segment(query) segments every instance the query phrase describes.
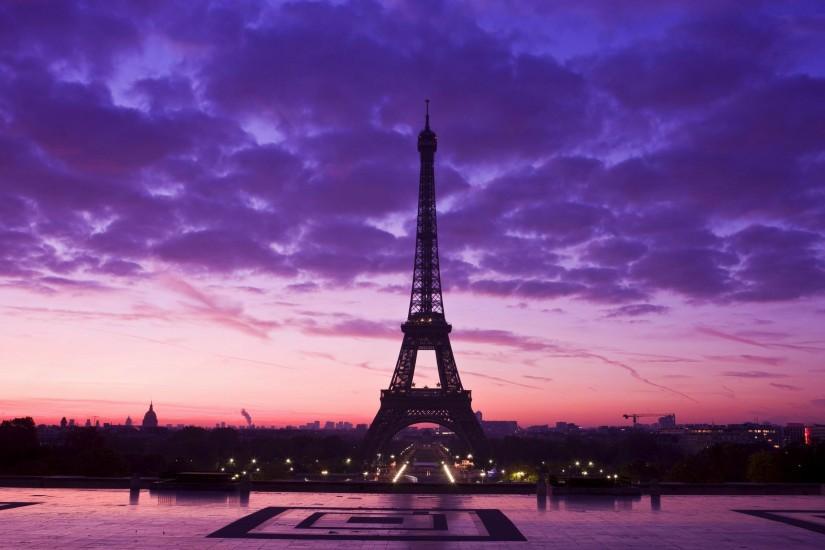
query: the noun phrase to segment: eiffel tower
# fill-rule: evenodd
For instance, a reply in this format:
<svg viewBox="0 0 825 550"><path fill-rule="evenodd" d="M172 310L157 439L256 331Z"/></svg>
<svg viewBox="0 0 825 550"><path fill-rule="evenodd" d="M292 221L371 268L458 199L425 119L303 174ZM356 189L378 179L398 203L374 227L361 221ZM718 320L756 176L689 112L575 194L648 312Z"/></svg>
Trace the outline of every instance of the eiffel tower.
<svg viewBox="0 0 825 550"><path fill-rule="evenodd" d="M420 154L420 175L415 255L411 296L407 320L401 327L403 334L401 349L389 387L381 392L381 404L362 445L362 457L369 462L384 448L398 431L415 423L434 423L454 431L477 456L487 455L487 443L479 421L471 409L471 391L463 389L448 336L452 328L445 320L440 274L437 236L434 158L437 147L437 137L429 126L429 99L426 103L425 127L418 135L418 150ZM415 388L413 382L418 350L435 350L439 381L438 388Z"/></svg>

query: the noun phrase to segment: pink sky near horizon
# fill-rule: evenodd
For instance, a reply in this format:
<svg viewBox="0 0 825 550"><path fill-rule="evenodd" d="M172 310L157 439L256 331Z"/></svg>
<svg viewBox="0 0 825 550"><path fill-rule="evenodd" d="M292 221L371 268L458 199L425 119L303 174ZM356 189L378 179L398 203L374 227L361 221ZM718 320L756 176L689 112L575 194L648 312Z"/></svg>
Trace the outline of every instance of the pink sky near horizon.
<svg viewBox="0 0 825 550"><path fill-rule="evenodd" d="M824 13L818 3L667 2L465 2L459 1L225 2L203 1L155 3L0 2L0 419L31 415L39 422L140 419L152 400L162 423L241 424L244 407L259 425L372 420L397 358L409 297L418 171L415 137L423 122L423 98L431 98L432 127L439 139L436 167L440 253L446 315L461 379L486 419L512 419L524 426L567 421L586 426L627 424L623 413L675 413L679 422L825 422L825 63ZM435 383L434 359L422 352L416 372L418 386Z"/></svg>
<svg viewBox="0 0 825 550"><path fill-rule="evenodd" d="M389 383L398 350L407 295L365 290L285 296L275 289L252 292L240 286L267 287L260 278L204 282L166 272L126 288L45 296L1 290L0 339L4 369L0 417L31 415L39 422L57 422L61 416L122 424L127 415L138 421L152 399L163 424L241 424L240 408L247 408L258 425L300 424L313 420L343 420L368 423L377 409L379 391ZM763 306L759 311L684 305L664 320L633 322L605 317L604 308L568 301L527 303L448 292L445 297L448 318L454 326L453 345L464 385L473 391L474 408L482 410L487 419L516 419L522 426L568 421L587 426L624 424L621 413L675 413L681 422L821 421L821 413L809 402L821 393L823 343L817 339L814 310L780 326L766 319L800 309L800 304ZM432 352L421 352L415 377L419 387L436 381Z"/></svg>

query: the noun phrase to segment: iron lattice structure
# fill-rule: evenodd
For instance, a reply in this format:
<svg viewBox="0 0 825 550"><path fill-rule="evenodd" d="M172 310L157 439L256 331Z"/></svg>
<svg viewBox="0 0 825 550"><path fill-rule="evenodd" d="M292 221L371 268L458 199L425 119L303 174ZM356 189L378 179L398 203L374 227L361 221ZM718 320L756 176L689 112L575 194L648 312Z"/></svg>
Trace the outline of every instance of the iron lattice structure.
<svg viewBox="0 0 825 550"><path fill-rule="evenodd" d="M364 460L372 460L397 432L410 425L425 422L439 424L453 431L479 456L487 455L487 443L480 424L471 407L471 392L463 388L449 339L452 326L445 321L438 251L434 165L434 159L437 148L437 135L430 129L428 108L424 128L418 136L418 150L420 154L420 175L415 254L410 302L407 321L401 325L403 336L401 348L389 388L381 391L381 406L367 433L362 449ZM414 388L413 379L418 350L434 350L439 378L438 388Z"/></svg>

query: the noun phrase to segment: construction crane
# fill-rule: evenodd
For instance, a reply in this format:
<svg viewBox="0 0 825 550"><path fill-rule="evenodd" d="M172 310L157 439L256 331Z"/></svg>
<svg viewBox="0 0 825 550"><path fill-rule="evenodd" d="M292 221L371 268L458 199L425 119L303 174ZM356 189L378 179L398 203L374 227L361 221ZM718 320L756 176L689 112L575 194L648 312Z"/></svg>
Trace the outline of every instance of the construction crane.
<svg viewBox="0 0 825 550"><path fill-rule="evenodd" d="M633 420L633 427L636 427L638 422L638 418L647 417L653 417L676 416L672 413L631 413L629 414L622 414L623 418Z"/></svg>

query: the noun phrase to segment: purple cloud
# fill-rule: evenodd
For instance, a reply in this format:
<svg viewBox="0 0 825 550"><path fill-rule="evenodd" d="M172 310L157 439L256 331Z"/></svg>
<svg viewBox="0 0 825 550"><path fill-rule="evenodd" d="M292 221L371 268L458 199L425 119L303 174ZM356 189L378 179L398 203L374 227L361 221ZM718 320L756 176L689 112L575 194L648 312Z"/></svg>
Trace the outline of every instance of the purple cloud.
<svg viewBox="0 0 825 550"><path fill-rule="evenodd" d="M770 386L774 387L778 389L789 391L801 391L802 389L800 387L788 384L774 383L770 383Z"/></svg>
<svg viewBox="0 0 825 550"><path fill-rule="evenodd" d="M825 208L821 153L825 137L825 78L813 53L822 49L805 6L646 7L645 15L613 6L511 7L503 18L499 8L468 5L354 2L225 5L219 2L48 6L38 2L11 2L0 6L0 276L3 284L46 290L116 278L122 282L143 277L158 262L196 273L256 272L287 279L286 284L317 280L318 288L371 283L370 278L405 275L409 269L416 188L415 133L421 124L420 99L432 96L433 122L440 139L437 170L444 284L452 290L533 301L568 298L615 306L609 317L662 312L647 302L660 292L709 303L788 301L825 295ZM546 28L582 16L581 38L547 41ZM617 19L636 22L617 39ZM603 37L605 48L587 44L590 35Z"/></svg>
<svg viewBox="0 0 825 550"><path fill-rule="evenodd" d="M661 306L652 304L630 304L607 311L606 317L612 318L617 317L634 317L652 314L661 314L666 312L669 308L665 306Z"/></svg>
<svg viewBox="0 0 825 550"><path fill-rule="evenodd" d="M785 374L754 370L750 370L748 371L727 371L723 373L723 376L730 377L754 379L786 378L789 376Z"/></svg>

